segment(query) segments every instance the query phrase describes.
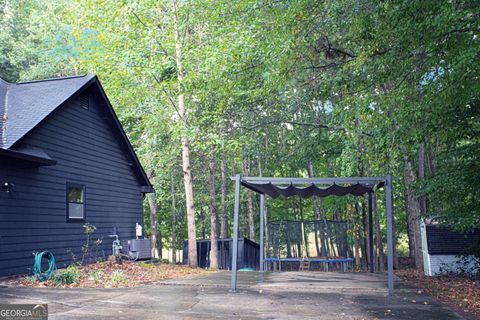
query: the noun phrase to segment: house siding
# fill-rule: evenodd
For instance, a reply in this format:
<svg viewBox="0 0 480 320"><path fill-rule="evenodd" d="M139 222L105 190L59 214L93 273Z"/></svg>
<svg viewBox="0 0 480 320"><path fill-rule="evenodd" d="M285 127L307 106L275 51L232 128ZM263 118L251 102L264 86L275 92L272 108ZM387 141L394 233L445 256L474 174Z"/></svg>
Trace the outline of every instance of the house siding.
<svg viewBox="0 0 480 320"><path fill-rule="evenodd" d="M433 276L451 273L460 273L462 272L471 273L475 272L475 261L473 256L467 256L464 262L462 258L455 254L432 254L429 245L427 228L428 226L422 221L420 224L424 270L424 274L428 276Z"/></svg>
<svg viewBox="0 0 480 320"><path fill-rule="evenodd" d="M467 261L466 263L462 262L460 257L453 255L429 255L430 269L425 271L425 275L432 276L453 273L471 273L475 272L474 265L474 258L471 256L466 257Z"/></svg>
<svg viewBox="0 0 480 320"><path fill-rule="evenodd" d="M56 160L57 164L52 166L34 167L9 161L0 160L0 183L6 181L14 184L13 192L8 193L0 190L0 276L4 276L30 272L33 264L33 251L49 250L54 254L58 267L63 267L72 261L72 251L77 257L81 257L81 247L85 240L83 223L66 223L66 183L70 182L86 185L85 202L86 221L97 228L92 236L93 240L102 239L98 256L110 255L112 239L108 237L116 227L120 239L135 238L135 223L143 224L143 198L139 180L132 167L133 160L128 158L128 154L119 137L113 133L117 130L107 122L101 99L94 99L98 94L98 88L90 88L86 92L91 98L87 100L80 96L58 109L36 128L22 139L19 146L24 144L39 147ZM89 100L89 110L82 107L82 103Z"/></svg>

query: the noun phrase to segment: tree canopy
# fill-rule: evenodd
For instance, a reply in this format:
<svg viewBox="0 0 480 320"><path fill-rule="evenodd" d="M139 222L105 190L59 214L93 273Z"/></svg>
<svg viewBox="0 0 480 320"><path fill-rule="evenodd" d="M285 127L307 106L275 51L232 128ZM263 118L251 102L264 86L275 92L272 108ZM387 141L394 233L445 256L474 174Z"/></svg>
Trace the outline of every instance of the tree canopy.
<svg viewBox="0 0 480 320"><path fill-rule="evenodd" d="M228 234L232 204L228 177L236 173L253 175L307 177L310 162L316 176L359 176L391 174L398 177L395 190L395 208L397 240L400 245L408 239L410 255L418 254L420 244L415 242L415 225L420 217L430 217L464 232L480 226L480 100L479 2L474 0L377 1L371 0L312 1L304 0L178 1L176 12L171 1L64 0L55 2L44 0L2 0L0 4L0 77L11 82L92 72L98 75L156 189L154 200L158 205L160 238L167 247L188 236L182 162L182 143L188 138L197 237L209 237L212 199L219 199L219 220ZM365 232L364 198L326 198L320 202L308 201L304 204L307 217L315 217L315 205L327 217L341 216L361 226L358 232ZM258 235L257 210L258 198L246 192L241 199L247 209L241 222L242 234ZM295 205L282 200L269 203L269 220L290 216ZM383 242L383 202L379 200L379 231L376 236ZM182 64L176 60L180 48ZM217 181L212 190L211 176ZM180 95L185 102L182 110Z"/></svg>

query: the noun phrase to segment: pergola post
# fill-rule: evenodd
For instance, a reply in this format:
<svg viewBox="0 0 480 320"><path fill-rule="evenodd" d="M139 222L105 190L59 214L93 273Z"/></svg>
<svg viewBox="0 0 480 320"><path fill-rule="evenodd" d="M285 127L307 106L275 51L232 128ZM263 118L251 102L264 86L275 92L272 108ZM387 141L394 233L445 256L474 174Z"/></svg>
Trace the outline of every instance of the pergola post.
<svg viewBox="0 0 480 320"><path fill-rule="evenodd" d="M360 191L362 193L356 195L363 195L367 192L369 193L369 219L370 271L374 272L373 228L372 197L373 188L383 182L386 190L387 249L388 279L388 292L391 297L394 293L393 254L393 211L392 188L392 176L388 175L384 177L361 177L339 178L287 178L265 177L242 177L238 174L230 178L235 181L235 189L234 216L232 248L232 259L231 292L236 292L237 284L237 269L238 247L240 197L240 190L241 184L261 195L260 222L260 271L264 271L264 225L265 193L275 198L281 195L288 197L293 195L265 189L265 185L303 185L307 184L318 185L323 185L327 184L334 185L343 184L356 185L360 184L371 188L367 191ZM341 195L334 192L326 195Z"/></svg>
<svg viewBox="0 0 480 320"><path fill-rule="evenodd" d="M238 230L240 198L240 176L238 173L235 177L235 185L234 208L234 218L232 246L232 261L231 265L232 269L231 283L231 287L230 292L236 292L237 282L237 267L238 245Z"/></svg>
<svg viewBox="0 0 480 320"><path fill-rule="evenodd" d="M368 195L369 221L369 232L368 230L369 236L369 245L370 265L370 273L374 273L375 269L374 264L374 249L373 228L372 199L372 193L374 192L369 192Z"/></svg>
<svg viewBox="0 0 480 320"><path fill-rule="evenodd" d="M265 196L264 194L260 194L260 245L260 259L259 268L260 272L264 272L264 212L265 200Z"/></svg>
<svg viewBox="0 0 480 320"><path fill-rule="evenodd" d="M392 176L387 174L385 183L386 191L386 211L387 233L387 259L388 281L388 292L391 297L394 293L393 254L393 214L392 191Z"/></svg>

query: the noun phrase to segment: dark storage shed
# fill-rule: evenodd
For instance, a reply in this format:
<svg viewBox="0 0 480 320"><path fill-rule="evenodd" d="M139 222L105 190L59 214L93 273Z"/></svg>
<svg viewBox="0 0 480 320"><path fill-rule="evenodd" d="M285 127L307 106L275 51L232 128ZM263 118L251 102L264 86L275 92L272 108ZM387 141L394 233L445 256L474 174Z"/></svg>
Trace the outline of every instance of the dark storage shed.
<svg viewBox="0 0 480 320"><path fill-rule="evenodd" d="M260 248L258 244L246 238L238 238L238 260L237 269L248 268L252 268L259 271L259 260ZM231 269L232 255L231 249L232 245L232 238L228 239L218 239L218 246L219 268L229 270ZM197 262L199 267L204 268L209 268L210 264L209 256L210 250L210 239L206 239L202 240L197 240ZM183 245L183 264L188 264L188 240L184 240Z"/></svg>

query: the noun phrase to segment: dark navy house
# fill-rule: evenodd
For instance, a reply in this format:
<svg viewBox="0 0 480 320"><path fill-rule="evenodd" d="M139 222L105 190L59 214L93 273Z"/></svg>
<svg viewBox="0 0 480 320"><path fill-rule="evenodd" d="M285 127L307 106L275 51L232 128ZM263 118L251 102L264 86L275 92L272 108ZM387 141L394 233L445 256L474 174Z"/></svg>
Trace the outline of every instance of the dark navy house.
<svg viewBox="0 0 480 320"><path fill-rule="evenodd" d="M47 250L53 252L59 268L72 261L71 252L79 255L85 239L83 226L86 222L96 226L92 239L103 239L99 250L110 255L112 239L107 237L115 231L121 239L134 239L136 223L143 224L142 202L145 193L152 192L152 187L96 76L86 75L13 84L0 80L0 276L31 272L33 261L33 252Z"/></svg>

